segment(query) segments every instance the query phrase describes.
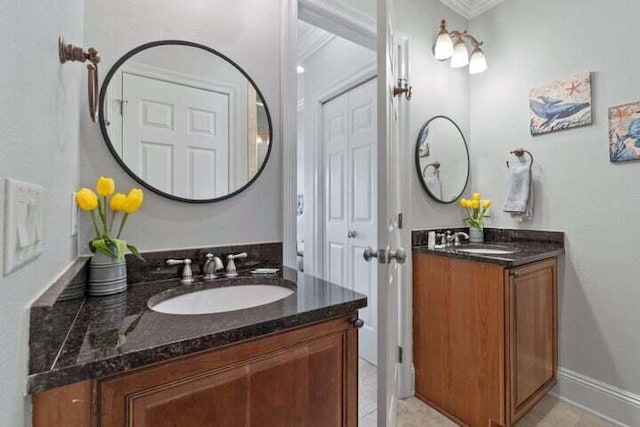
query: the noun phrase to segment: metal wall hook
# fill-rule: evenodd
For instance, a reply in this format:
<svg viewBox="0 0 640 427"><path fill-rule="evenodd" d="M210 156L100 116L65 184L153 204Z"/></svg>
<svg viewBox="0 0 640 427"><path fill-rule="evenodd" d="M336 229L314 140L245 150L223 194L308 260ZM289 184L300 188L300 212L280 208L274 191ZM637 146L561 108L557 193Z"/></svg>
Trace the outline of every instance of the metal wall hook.
<svg viewBox="0 0 640 427"><path fill-rule="evenodd" d="M99 87L98 78L98 64L100 61L100 57L96 49L90 48L86 51L81 47L66 43L62 37L59 37L58 42L59 59L62 64L69 62L88 62L87 66L88 74L88 90L89 112L91 120L96 123L98 112Z"/></svg>
<svg viewBox="0 0 640 427"><path fill-rule="evenodd" d="M518 148L510 152L510 154L514 155L519 158L520 158L525 154L527 154L530 158L530 162L531 160L530 166L532 166L534 162L534 159L532 153L527 150L523 148ZM507 159L506 163L507 167L510 167L509 162Z"/></svg>
<svg viewBox="0 0 640 427"><path fill-rule="evenodd" d="M395 97L404 94L407 101L410 101L412 97L412 86L409 86L409 85L406 79L398 79L398 85L394 87L393 92L393 96Z"/></svg>

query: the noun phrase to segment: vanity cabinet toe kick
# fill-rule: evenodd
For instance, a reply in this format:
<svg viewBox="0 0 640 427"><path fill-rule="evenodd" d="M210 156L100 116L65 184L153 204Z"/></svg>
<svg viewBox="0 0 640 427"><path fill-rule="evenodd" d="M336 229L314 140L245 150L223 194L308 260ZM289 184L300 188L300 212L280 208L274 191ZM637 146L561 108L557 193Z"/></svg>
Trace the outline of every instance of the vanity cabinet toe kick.
<svg viewBox="0 0 640 427"><path fill-rule="evenodd" d="M242 426L293 425L358 427L358 319L355 313L276 334L171 360L106 378L89 380L49 390L33 395L33 427L86 427L90 426L113 427L131 426L135 427L192 426Z"/></svg>
<svg viewBox="0 0 640 427"><path fill-rule="evenodd" d="M555 257L530 264L511 268L489 263L425 254L415 253L414 258L413 314L414 330L414 362L416 374L416 396L461 425L475 427L512 426L530 410L556 383L558 345L557 332L557 261Z"/></svg>

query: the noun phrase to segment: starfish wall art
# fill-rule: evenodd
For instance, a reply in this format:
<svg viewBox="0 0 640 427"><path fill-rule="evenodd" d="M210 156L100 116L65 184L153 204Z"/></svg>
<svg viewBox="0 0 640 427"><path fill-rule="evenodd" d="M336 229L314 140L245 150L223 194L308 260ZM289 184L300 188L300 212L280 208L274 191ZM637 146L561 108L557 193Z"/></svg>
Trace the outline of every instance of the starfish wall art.
<svg viewBox="0 0 640 427"><path fill-rule="evenodd" d="M592 124L591 91L591 72L585 72L532 89L529 94L530 126L531 135L537 135L564 129Z"/></svg>

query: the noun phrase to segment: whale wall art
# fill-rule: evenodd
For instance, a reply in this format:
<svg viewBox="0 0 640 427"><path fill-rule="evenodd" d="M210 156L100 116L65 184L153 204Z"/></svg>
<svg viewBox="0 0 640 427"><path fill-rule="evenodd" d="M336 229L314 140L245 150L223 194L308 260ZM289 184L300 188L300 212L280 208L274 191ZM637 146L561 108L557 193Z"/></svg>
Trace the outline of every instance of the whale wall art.
<svg viewBox="0 0 640 427"><path fill-rule="evenodd" d="M608 114L609 120L609 150L611 162L620 162L636 160L640 160L640 102L637 102L609 108Z"/></svg>
<svg viewBox="0 0 640 427"><path fill-rule="evenodd" d="M585 72L530 90L529 97L530 119L530 129L531 135L537 135L592 124L591 91L591 72Z"/></svg>

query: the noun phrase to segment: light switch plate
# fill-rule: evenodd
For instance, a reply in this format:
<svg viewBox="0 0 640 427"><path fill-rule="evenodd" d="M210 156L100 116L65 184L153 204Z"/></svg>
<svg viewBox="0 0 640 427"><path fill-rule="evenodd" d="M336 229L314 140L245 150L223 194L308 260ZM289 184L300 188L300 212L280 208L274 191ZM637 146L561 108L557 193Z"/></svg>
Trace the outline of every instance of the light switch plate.
<svg viewBox="0 0 640 427"><path fill-rule="evenodd" d="M26 183L11 179L6 179L5 186L5 220L4 275L10 274L42 253L44 188L38 185Z"/></svg>

